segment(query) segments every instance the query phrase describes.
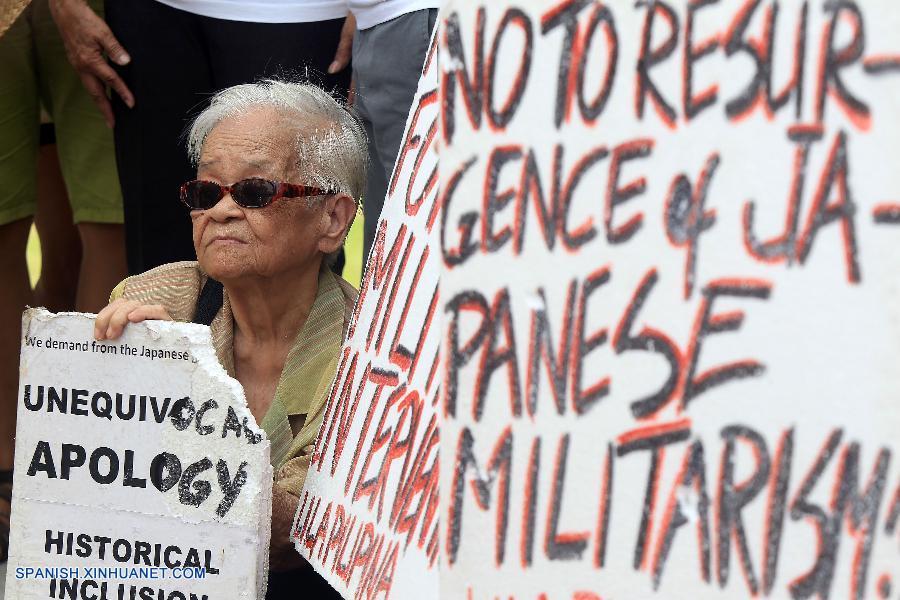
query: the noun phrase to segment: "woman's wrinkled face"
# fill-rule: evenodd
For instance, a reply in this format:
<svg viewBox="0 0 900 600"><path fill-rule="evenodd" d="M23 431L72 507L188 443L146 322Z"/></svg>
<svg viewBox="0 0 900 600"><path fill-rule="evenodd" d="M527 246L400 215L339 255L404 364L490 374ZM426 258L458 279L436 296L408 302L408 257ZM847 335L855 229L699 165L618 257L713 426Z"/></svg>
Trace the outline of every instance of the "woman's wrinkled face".
<svg viewBox="0 0 900 600"><path fill-rule="evenodd" d="M247 209L237 205L228 193L212 209L191 211L194 244L200 266L212 277L221 280L274 276L317 265L321 257L319 242L322 219L322 201L309 203L307 198L281 198L263 208ZM302 183L296 162L296 140L291 133L297 130L290 125L285 116L273 108L259 108L240 115L223 119L208 135L203 145L196 178L229 185L244 179L257 177L277 182Z"/></svg>

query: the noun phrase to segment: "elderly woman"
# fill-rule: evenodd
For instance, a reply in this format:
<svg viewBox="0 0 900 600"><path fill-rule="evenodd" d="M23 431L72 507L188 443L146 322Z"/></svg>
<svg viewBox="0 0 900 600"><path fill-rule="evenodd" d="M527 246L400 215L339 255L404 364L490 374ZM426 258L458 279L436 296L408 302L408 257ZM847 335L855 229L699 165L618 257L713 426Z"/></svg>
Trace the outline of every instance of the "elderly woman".
<svg viewBox="0 0 900 600"><path fill-rule="evenodd" d="M110 304L97 316L94 335L98 340L118 338L127 324L153 319L205 322L210 325L218 358L227 371L243 385L250 410L269 437L275 473L270 569L275 572L296 567L301 563L289 540L290 528L328 392L357 292L327 268L330 257L340 250L355 215L366 174L366 138L356 119L325 92L311 85L268 80L260 83L235 86L219 93L191 127L188 146L197 167L197 179L183 184L180 198L190 209L197 262L171 263L125 280L113 291ZM269 598L278 587L272 576Z"/></svg>

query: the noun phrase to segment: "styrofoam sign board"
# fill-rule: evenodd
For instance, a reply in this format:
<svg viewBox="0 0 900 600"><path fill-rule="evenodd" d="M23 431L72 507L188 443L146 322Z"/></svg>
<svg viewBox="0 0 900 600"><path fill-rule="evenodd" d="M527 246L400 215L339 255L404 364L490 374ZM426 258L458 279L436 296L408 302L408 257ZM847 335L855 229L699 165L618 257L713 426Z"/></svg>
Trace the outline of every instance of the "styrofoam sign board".
<svg viewBox="0 0 900 600"><path fill-rule="evenodd" d="M120 340L93 341L93 316L75 313L56 315L34 308L24 314L21 357L10 556L7 568L6 597L12 600L48 598L170 599L263 598L268 574L272 476L267 440L246 405L242 388L218 363L207 326L154 321L129 325Z"/></svg>

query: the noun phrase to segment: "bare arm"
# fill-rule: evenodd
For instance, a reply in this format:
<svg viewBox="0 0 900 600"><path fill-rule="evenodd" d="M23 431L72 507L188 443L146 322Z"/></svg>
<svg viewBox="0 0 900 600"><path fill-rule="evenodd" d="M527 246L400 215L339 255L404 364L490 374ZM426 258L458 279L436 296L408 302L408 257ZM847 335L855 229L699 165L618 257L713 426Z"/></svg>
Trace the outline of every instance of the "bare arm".
<svg viewBox="0 0 900 600"><path fill-rule="evenodd" d="M341 32L339 41L333 61L328 68L328 74L336 74L345 68L349 63L351 58L353 39L356 29L356 21L355 17L352 13L348 13Z"/></svg>

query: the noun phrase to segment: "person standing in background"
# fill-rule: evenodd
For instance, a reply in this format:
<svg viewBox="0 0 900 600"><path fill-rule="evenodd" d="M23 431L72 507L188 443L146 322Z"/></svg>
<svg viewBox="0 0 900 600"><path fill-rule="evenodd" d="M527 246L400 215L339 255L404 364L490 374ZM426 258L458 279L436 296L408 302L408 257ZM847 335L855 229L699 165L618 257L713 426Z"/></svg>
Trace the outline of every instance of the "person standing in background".
<svg viewBox="0 0 900 600"><path fill-rule="evenodd" d="M215 92L231 86L274 76L292 76L310 81L337 96L346 97L350 81L349 65L353 30L351 22L345 29L346 0L106 0L106 23L88 10L84 0L50 0L55 20L59 26L73 64L115 133L116 155L125 203L126 242L129 274L140 273L161 264L194 258L190 223L178 201L179 187L194 171L182 144L186 126ZM110 100L106 94L107 85L115 92ZM105 53L115 65L114 69L106 60Z"/></svg>
<svg viewBox="0 0 900 600"><path fill-rule="evenodd" d="M368 138L370 165L364 200L364 262L368 255L375 236L388 185L402 140L408 114L414 97L436 19L441 0L346 0L356 20L357 31L354 37L352 57L354 85L354 107L363 121Z"/></svg>
<svg viewBox="0 0 900 600"><path fill-rule="evenodd" d="M55 128L47 113L41 109L40 142L37 170L37 200L34 227L38 235L40 254L40 276L34 284L33 295L34 304L43 307L52 312L72 311L76 309L76 299L82 254L81 242L77 227L73 222L73 217L60 165L55 135ZM124 257L124 240L120 254Z"/></svg>
<svg viewBox="0 0 900 600"><path fill-rule="evenodd" d="M0 273L5 288L0 297L0 563L7 559L18 375L18 360L22 310L35 302L26 264L26 245L36 210L49 231L62 231L67 227L58 220L72 218L76 224L82 254L75 293L76 310L94 312L106 305L105 290L125 274L122 199L114 162L113 137L67 60L65 49L52 19L47 0L34 0L0 37L0 114L3 120L0 129ZM45 170L54 167L53 157L40 150L41 103L54 122L58 162L65 188L51 186L53 175ZM101 8L98 0L85 7L93 14ZM52 211L66 203L66 195L72 211ZM49 202L38 195L60 194ZM46 240L52 245L63 240Z"/></svg>

